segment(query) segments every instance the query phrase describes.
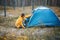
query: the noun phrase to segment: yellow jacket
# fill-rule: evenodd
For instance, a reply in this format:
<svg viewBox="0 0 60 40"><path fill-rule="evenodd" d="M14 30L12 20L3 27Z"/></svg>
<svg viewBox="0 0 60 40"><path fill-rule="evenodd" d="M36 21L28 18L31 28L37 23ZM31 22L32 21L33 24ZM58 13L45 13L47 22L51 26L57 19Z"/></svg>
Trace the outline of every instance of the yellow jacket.
<svg viewBox="0 0 60 40"><path fill-rule="evenodd" d="M25 18L22 18L20 15L16 21L15 25L17 28L21 27L25 27L23 25L23 22L25 19L26 18L32 15L26 15Z"/></svg>

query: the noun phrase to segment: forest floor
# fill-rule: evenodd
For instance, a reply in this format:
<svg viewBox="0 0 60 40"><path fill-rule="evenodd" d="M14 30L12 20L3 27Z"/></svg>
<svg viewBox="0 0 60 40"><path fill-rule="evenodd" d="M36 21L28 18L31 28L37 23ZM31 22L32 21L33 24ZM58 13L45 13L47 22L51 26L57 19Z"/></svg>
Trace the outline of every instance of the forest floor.
<svg viewBox="0 0 60 40"><path fill-rule="evenodd" d="M60 28L57 27L58 28L54 27L54 28L51 27L51 28L46 28L46 27L42 28L41 27L33 27L33 28L17 29L17 28L15 28L15 22L18 17L20 15L20 10L22 14L22 11L21 8L19 9L19 8L16 8L16 10L13 9L9 9L7 10L7 17L0 16L0 40L60 40ZM57 15L60 15L59 13L60 13L60 11L59 8L54 7L54 8L52 7L55 10L55 12L57 12ZM30 12L28 11L28 12L26 12L27 14L31 13L31 11ZM31 9L29 9L29 7L28 7L28 10L31 10ZM4 12L2 12L0 14ZM27 11L26 9L25 10ZM10 14L12 14L10 15ZM12 15L12 16L11 16Z"/></svg>
<svg viewBox="0 0 60 40"><path fill-rule="evenodd" d="M18 17L0 17L0 40L58 40L56 39L60 40L60 28L56 27L58 28L54 27L49 28L45 27L35 27L31 28L19 29L15 28L15 26L14 25L17 18Z"/></svg>

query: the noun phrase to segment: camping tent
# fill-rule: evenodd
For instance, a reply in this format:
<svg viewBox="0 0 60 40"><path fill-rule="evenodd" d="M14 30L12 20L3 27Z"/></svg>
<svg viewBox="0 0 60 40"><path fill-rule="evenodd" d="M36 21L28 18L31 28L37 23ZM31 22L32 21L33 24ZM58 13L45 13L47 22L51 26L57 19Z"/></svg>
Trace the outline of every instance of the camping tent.
<svg viewBox="0 0 60 40"><path fill-rule="evenodd" d="M35 9L34 9L32 13L32 16L31 16L27 25L28 27L37 26L42 26L40 25L49 26L60 26L60 22L58 18L55 14L55 12L51 9L47 7L39 7Z"/></svg>

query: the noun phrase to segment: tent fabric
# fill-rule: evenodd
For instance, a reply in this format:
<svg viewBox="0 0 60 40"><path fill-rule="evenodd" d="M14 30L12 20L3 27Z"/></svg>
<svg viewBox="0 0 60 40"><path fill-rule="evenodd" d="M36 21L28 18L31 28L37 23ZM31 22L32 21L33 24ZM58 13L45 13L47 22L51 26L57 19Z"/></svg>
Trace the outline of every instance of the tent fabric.
<svg viewBox="0 0 60 40"><path fill-rule="evenodd" d="M37 26L45 25L46 27L46 25L49 26L60 26L60 22L58 18L55 14L55 13L52 9L45 7L39 7L35 9L34 9L32 13L32 16L31 16L27 25L28 27Z"/></svg>

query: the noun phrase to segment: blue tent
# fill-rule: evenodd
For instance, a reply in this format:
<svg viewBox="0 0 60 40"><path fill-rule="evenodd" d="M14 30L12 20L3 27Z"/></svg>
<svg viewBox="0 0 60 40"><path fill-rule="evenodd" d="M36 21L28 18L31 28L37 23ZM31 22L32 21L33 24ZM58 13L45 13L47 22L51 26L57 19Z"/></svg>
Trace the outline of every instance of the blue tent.
<svg viewBox="0 0 60 40"><path fill-rule="evenodd" d="M55 16L55 12L51 9L46 7L39 7L35 9L34 9L32 13L32 16L30 18L28 23L27 24L28 27L31 27L34 26L32 27L37 26L43 26L41 25L48 26L60 26L60 21L56 15Z"/></svg>

